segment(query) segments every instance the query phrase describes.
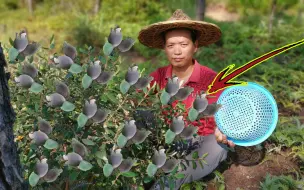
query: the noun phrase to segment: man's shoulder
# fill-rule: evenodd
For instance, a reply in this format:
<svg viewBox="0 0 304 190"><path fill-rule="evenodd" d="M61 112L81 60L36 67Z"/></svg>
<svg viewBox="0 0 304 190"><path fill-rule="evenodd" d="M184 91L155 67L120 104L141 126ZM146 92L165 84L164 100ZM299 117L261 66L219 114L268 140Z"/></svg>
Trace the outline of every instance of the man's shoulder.
<svg viewBox="0 0 304 190"><path fill-rule="evenodd" d="M208 75L207 76L215 77L217 74L217 72L216 72L212 69L206 66L202 65L200 65L200 71L203 75L204 76Z"/></svg>
<svg viewBox="0 0 304 190"><path fill-rule="evenodd" d="M199 68L199 75L197 75L198 78L196 79L197 83L196 85L198 85L197 88L200 89L207 90L209 85L211 84L217 75L217 73L215 71L208 67L203 65L200 65Z"/></svg>

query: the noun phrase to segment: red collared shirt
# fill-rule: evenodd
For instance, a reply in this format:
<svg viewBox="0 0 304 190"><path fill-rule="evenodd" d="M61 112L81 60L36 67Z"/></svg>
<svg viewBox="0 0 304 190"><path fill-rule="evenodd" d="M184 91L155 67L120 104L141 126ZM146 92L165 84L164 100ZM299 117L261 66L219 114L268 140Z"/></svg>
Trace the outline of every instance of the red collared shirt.
<svg viewBox="0 0 304 190"><path fill-rule="evenodd" d="M188 86L194 89L191 95L187 96L189 97L183 101L182 101L185 106L187 110L183 118L187 117L189 109L191 108L197 94L204 90L205 92L208 90L208 86L212 83L214 78L216 77L217 73L211 69L205 66L201 65L194 59L194 68L192 73L188 80L183 86ZM172 77L172 64L168 64L170 65L159 68L155 71L150 74L155 79L151 82L151 86L156 82L162 90L166 86L168 79ZM198 131L197 133L202 136L207 136L205 135L213 134L216 125L213 117L206 119L200 119L201 126L197 121L191 123L193 125L199 127ZM211 104L216 102L218 98L222 91L220 91L211 95L217 97L213 98L208 98L208 103ZM172 106L175 107L178 102L173 102ZM187 125L190 123L185 123Z"/></svg>

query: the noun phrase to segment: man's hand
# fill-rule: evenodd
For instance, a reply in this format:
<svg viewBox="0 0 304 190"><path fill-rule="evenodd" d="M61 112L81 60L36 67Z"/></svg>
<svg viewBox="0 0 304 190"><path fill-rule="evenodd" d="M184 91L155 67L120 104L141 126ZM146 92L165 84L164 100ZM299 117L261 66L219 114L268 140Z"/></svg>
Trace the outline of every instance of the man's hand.
<svg viewBox="0 0 304 190"><path fill-rule="evenodd" d="M214 135L215 133L216 140L218 143L222 143L228 145L228 146L233 148L235 145L232 141L228 140L227 141L227 136L222 133L218 128L219 127L216 127L215 131Z"/></svg>

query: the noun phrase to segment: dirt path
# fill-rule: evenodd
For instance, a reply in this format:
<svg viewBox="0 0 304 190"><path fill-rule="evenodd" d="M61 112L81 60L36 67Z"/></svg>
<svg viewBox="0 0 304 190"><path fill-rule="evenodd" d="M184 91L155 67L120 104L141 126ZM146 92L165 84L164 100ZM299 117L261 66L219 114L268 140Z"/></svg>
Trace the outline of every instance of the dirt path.
<svg viewBox="0 0 304 190"><path fill-rule="evenodd" d="M206 12L206 17L209 17L215 20L220 21L227 21L225 22L237 21L240 17L237 13L233 13L229 12L228 11L225 6L225 4L221 3L219 4L213 4L207 5Z"/></svg>

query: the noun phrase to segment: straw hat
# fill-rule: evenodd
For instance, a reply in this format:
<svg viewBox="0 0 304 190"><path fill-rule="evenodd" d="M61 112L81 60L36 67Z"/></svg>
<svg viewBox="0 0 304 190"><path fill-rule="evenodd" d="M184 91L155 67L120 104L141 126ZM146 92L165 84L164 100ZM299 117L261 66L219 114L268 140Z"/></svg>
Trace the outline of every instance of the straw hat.
<svg viewBox="0 0 304 190"><path fill-rule="evenodd" d="M193 20L180 9L177 9L167 21L160 22L152 24L142 29L139 33L138 40L144 45L152 48L156 48L163 49L164 45L164 41L162 35L162 33L169 29L178 28L188 28L196 31L197 34L198 46L205 46L213 43L219 40L221 36L221 32L220 28L216 25L211 23L200 21Z"/></svg>

